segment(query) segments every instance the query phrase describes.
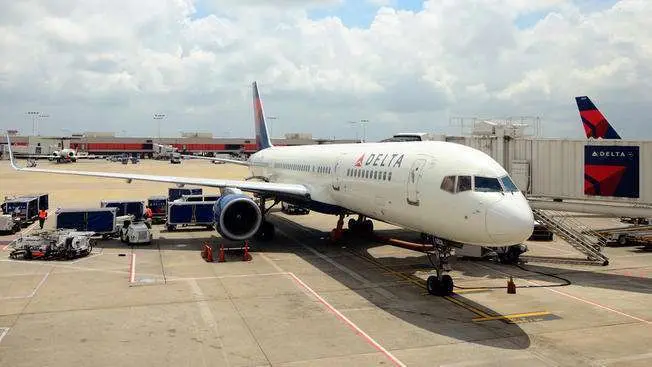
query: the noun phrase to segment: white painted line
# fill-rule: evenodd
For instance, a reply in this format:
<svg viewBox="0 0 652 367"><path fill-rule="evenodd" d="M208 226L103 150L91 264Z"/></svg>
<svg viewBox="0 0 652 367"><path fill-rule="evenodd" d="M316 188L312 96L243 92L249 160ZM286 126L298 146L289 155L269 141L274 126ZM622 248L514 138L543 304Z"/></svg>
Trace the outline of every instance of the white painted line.
<svg viewBox="0 0 652 367"><path fill-rule="evenodd" d="M0 298L0 300L21 299L30 298L34 297L39 288L43 285L49 276L53 268L49 268L51 269L45 274L41 280L29 295L25 296L18 296L4 297Z"/></svg>
<svg viewBox="0 0 652 367"><path fill-rule="evenodd" d="M90 255L84 257L73 261L69 263L73 264L86 260L87 260L91 258L96 257L103 255L103 253L99 252L101 253L97 253Z"/></svg>
<svg viewBox="0 0 652 367"><path fill-rule="evenodd" d="M216 340L219 345L220 350L226 366L230 366L229 360L226 351L222 342L222 338L225 337L220 332L218 325L210 308L207 302L204 300L205 296L203 292L195 280L191 280L188 282L192 290L193 294L197 299L197 303L200 310L200 314L204 322L208 327L211 330L215 331L216 337L212 340Z"/></svg>
<svg viewBox="0 0 652 367"><path fill-rule="evenodd" d="M603 305L601 305L592 301L581 298L549 287L545 287L544 289L584 303L618 314L647 324L651 324L652 322L614 309ZM489 267L476 263L477 265L494 271L503 274L507 276L515 276L501 271L494 268ZM542 286L542 284L522 278L525 281L533 285Z"/></svg>
<svg viewBox="0 0 652 367"><path fill-rule="evenodd" d="M265 276L288 275L288 272L279 272L275 273L246 274L234 275L215 276L205 277L196 277L180 278L176 278L168 279L168 281L186 281L209 280L218 279L237 278L252 277Z"/></svg>
<svg viewBox="0 0 652 367"><path fill-rule="evenodd" d="M386 356L389 359L397 366L405 367L406 365L383 347L366 333L329 303L316 292L300 279L292 273L289 273L289 276L311 294L328 309L351 328L366 341L376 349Z"/></svg>
<svg viewBox="0 0 652 367"><path fill-rule="evenodd" d="M132 284L135 283L135 277L136 259L136 255L137 254L133 253L132 254L130 265L130 281L128 281Z"/></svg>
<svg viewBox="0 0 652 367"><path fill-rule="evenodd" d="M39 222L34 222L34 223L25 229L26 230L21 231L19 236L13 240L8 244L3 247L2 250L5 251L15 242L20 238L27 234L32 230L35 228L38 223Z"/></svg>
<svg viewBox="0 0 652 367"><path fill-rule="evenodd" d="M6 327L1 327L0 330L1 330L0 335L0 343L2 342L3 338L7 335L10 328Z"/></svg>
<svg viewBox="0 0 652 367"><path fill-rule="evenodd" d="M404 367L405 365L393 355L351 321L323 298L315 291L302 281L294 274L290 272L286 272L272 260L263 253L259 253L260 256L269 263L277 270L285 273L289 276L306 291L313 296L329 310L337 316L337 317L351 328L367 342L382 353L396 365L399 366ZM299 242L293 239L295 242L300 243Z"/></svg>
<svg viewBox="0 0 652 367"><path fill-rule="evenodd" d="M389 299L394 300L396 299L396 296L390 292L384 289L379 287L358 273L351 269L337 262L331 258L304 244L293 237L282 231L278 229L276 230L286 237L291 239L295 242L321 259L327 262L338 269L347 274L364 285L366 287L375 291L381 295Z"/></svg>

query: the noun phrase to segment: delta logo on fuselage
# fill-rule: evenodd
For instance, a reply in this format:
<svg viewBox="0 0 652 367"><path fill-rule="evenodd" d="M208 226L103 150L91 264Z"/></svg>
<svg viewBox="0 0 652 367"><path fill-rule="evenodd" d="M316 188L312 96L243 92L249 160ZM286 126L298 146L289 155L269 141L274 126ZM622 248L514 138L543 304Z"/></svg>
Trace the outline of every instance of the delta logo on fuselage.
<svg viewBox="0 0 652 367"><path fill-rule="evenodd" d="M405 154L394 153L390 154L380 153L373 153L368 156L366 160L364 159L366 154L365 152L355 161L354 166L356 167L369 166L388 167L393 168L397 167L400 168Z"/></svg>

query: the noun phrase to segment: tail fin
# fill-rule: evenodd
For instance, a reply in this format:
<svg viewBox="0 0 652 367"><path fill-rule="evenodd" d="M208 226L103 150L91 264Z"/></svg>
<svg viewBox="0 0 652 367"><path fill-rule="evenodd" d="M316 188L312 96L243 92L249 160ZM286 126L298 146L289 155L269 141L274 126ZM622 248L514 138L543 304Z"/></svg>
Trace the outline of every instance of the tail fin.
<svg viewBox="0 0 652 367"><path fill-rule="evenodd" d="M575 98L583 124L587 138L622 139L617 132L616 132L603 115L587 96L580 96Z"/></svg>
<svg viewBox="0 0 652 367"><path fill-rule="evenodd" d="M259 95L257 84L255 81L252 85L253 89L253 99L255 130L256 142L258 149L262 150L273 146L270 139L264 114L262 102Z"/></svg>

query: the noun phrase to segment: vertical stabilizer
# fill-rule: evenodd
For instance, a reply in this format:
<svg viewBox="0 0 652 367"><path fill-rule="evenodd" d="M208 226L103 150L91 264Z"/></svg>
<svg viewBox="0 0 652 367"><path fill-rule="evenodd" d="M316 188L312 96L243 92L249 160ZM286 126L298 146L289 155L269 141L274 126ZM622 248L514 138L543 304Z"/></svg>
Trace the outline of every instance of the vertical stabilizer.
<svg viewBox="0 0 652 367"><path fill-rule="evenodd" d="M618 139L622 139L613 128L601 112L593 103L588 96L580 96L575 98L587 138Z"/></svg>
<svg viewBox="0 0 652 367"><path fill-rule="evenodd" d="M265 118L263 107L256 82L253 82L252 86L253 90L253 99L254 115L255 131L256 143L259 150L265 149L273 146L270 139Z"/></svg>

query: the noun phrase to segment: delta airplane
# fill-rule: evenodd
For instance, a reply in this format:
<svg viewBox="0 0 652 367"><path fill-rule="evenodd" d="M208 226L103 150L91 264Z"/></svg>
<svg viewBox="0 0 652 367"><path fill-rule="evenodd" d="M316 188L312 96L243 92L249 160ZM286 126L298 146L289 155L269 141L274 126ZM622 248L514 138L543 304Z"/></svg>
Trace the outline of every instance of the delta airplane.
<svg viewBox="0 0 652 367"><path fill-rule="evenodd" d="M501 166L488 155L478 150L459 144L435 141L345 144L275 147L271 145L256 82L252 84L256 142L260 149L247 160L252 176L244 181L121 173L76 171L17 167L11 151L10 156L12 167L19 171L124 179L128 182L138 180L173 183L179 186L192 185L221 188L221 196L214 206L215 228L223 238L239 241L255 237L262 240L271 240L275 228L265 217L271 207L266 207L266 200L283 201L307 207L318 212L337 215L339 219L331 234L335 240L341 238L345 216L358 215L358 219L350 218L347 225L352 232L371 232L374 226L371 218L423 233L432 243L437 275L426 280L430 294L445 295L453 291L453 279L444 273L444 267L453 247L461 244L484 246L507 246L520 243L528 239L533 231L534 219L527 201ZM253 198L243 192L254 193Z"/></svg>
<svg viewBox="0 0 652 367"><path fill-rule="evenodd" d="M575 97L577 105L587 138L617 139L621 139L620 135L615 130L600 111L591 100L588 96L580 96Z"/></svg>

